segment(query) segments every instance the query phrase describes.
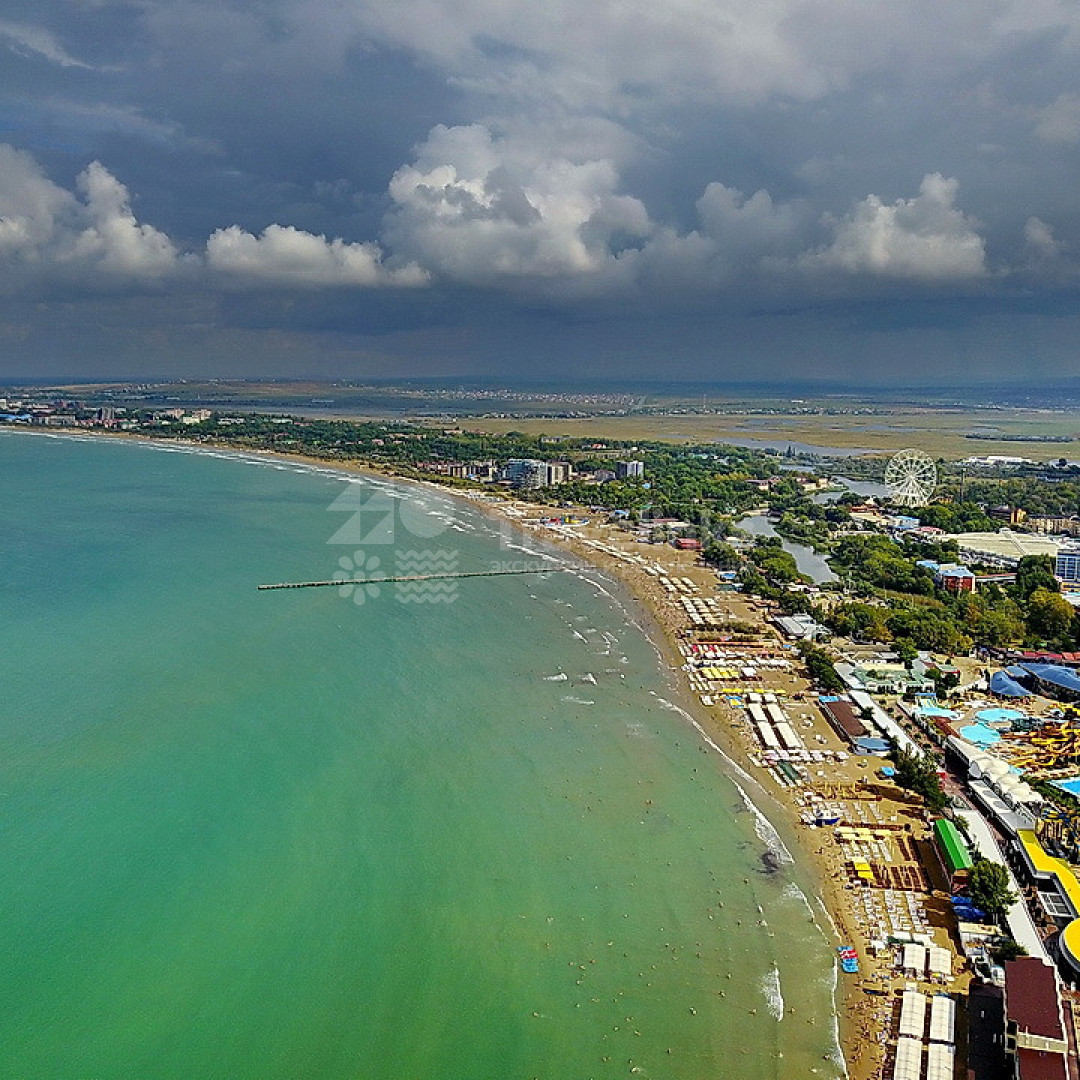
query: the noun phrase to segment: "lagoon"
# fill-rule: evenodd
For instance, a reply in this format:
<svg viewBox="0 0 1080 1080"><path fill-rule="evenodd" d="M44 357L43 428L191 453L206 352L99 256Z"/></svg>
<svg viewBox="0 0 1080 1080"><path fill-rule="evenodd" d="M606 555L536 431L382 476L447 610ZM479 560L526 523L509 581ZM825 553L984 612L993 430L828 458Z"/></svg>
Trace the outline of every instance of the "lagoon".
<svg viewBox="0 0 1080 1080"><path fill-rule="evenodd" d="M807 576L816 584L820 585L838 580L837 576L824 558L807 545L779 537L784 550L794 557L799 572ZM751 514L736 521L737 528L752 536L778 537L775 527L766 514Z"/></svg>

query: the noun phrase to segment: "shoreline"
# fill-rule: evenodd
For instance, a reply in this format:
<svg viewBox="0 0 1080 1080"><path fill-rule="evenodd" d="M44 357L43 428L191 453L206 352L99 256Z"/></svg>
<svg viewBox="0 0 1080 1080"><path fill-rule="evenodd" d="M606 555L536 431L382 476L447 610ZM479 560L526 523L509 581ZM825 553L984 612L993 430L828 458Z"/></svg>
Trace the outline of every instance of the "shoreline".
<svg viewBox="0 0 1080 1080"><path fill-rule="evenodd" d="M721 757L720 767L772 829L813 894L807 899L820 932L835 945L865 940L856 927L837 869L840 864L832 847L820 846L815 832L799 826L798 807L785 788L773 791L750 758L753 748L744 734L729 722L728 712L704 706L685 680L680 621L656 579L626 560L607 554L585 542L582 536L530 523L521 514L543 515L543 506L446 486L356 462L330 461L302 454L250 450L219 443L199 443L151 438L131 433L87 432L78 428L26 432L49 437L122 440L194 453L222 454L251 460L303 465L326 474L341 474L406 484L464 502L499 522L508 523L521 535L573 555L588 568L615 581L631 606L627 611L654 650L672 699L668 704L682 714L709 748ZM853 1080L867 1080L878 1075L881 1062L878 1054L863 1056L861 1049L866 1039L865 1025L859 1028L868 1002L857 981L841 977L834 963L833 1005L838 1069ZM671 559L682 569L693 569L693 559L670 550ZM753 621L772 638L773 633L760 615Z"/></svg>

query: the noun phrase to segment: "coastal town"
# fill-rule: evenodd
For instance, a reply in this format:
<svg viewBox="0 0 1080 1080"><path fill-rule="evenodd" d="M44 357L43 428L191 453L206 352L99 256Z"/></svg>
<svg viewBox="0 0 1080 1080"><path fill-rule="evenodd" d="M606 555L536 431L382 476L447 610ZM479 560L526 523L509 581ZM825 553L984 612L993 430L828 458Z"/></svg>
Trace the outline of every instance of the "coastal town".
<svg viewBox="0 0 1080 1080"><path fill-rule="evenodd" d="M0 9L4 120L0 143L0 450L0 1080L1080 1080L1080 0L227 0L8 0Z"/></svg>
<svg viewBox="0 0 1080 1080"><path fill-rule="evenodd" d="M961 475L941 478L919 458L901 479L852 480L819 461L721 446L689 447L547 437L491 437L462 425L436 430L388 422L349 423L281 415L223 415L208 409L131 410L77 403L3 401L3 423L187 441L369 468L446 488L619 578L652 614L687 706L707 740L747 770L782 815L817 873L836 932L844 1051L850 1075L895 1080L1077 1078L1080 965L1080 712L1080 571L1077 465L984 458L965 461Z"/></svg>
<svg viewBox="0 0 1080 1080"><path fill-rule="evenodd" d="M746 596L684 548L642 549L611 530L538 522L537 526L590 549L648 598L678 656L687 689L707 712L719 740L752 768L801 829L803 846L816 861L839 934L838 961L843 967L849 1066L854 1076L949 1077L966 1064L972 1076L1075 1076L1074 982L1079 970L1067 945L1076 929L1080 891L1068 862L1056 857L1070 831L1068 815L1051 807L1008 763L1027 749L1038 764L1033 776L1076 771L1076 760L1042 747L1063 747L1074 717L1057 695L1031 691L1019 699L986 686L983 665L964 661L947 667L962 683L940 698L926 672L943 660L924 653L907 667L891 652L832 639L827 652L844 687L826 693L810 674L798 645L812 629L806 619L781 614L774 604ZM901 787L894 750L935 761L936 801ZM971 890L972 872L984 857L1005 879L993 902Z"/></svg>

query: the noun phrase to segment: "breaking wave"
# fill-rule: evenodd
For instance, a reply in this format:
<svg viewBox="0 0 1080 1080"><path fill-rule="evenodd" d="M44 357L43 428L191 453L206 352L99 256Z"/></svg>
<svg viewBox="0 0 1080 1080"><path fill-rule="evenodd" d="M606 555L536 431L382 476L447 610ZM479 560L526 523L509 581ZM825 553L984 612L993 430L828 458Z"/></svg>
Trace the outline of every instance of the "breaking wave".
<svg viewBox="0 0 1080 1080"><path fill-rule="evenodd" d="M781 990L779 969L775 964L772 969L762 977L759 987L765 999L769 1013L778 1022L783 1020L785 1004Z"/></svg>

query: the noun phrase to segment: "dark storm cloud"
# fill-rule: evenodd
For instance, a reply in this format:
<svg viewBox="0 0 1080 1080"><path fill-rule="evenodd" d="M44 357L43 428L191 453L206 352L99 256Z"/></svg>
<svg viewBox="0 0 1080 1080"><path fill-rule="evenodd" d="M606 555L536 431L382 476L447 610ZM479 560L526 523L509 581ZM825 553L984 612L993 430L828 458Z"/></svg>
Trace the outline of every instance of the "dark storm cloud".
<svg viewBox="0 0 1080 1080"><path fill-rule="evenodd" d="M167 367L278 372L281 365L494 370L548 363L656 372L658 354L672 376L760 374L838 377L851 368L897 378L900 355L915 378L946 372L954 356L966 372L1046 373L1069 362L1079 246L1080 94L1074 88L1080 42L1080 14L1047 0L857 3L846 0L699 0L526 3L522 0L351 0L142 0L10 0L0 22L0 288L7 302L8 365L70 371L80 348L98 357L152 355Z"/></svg>

